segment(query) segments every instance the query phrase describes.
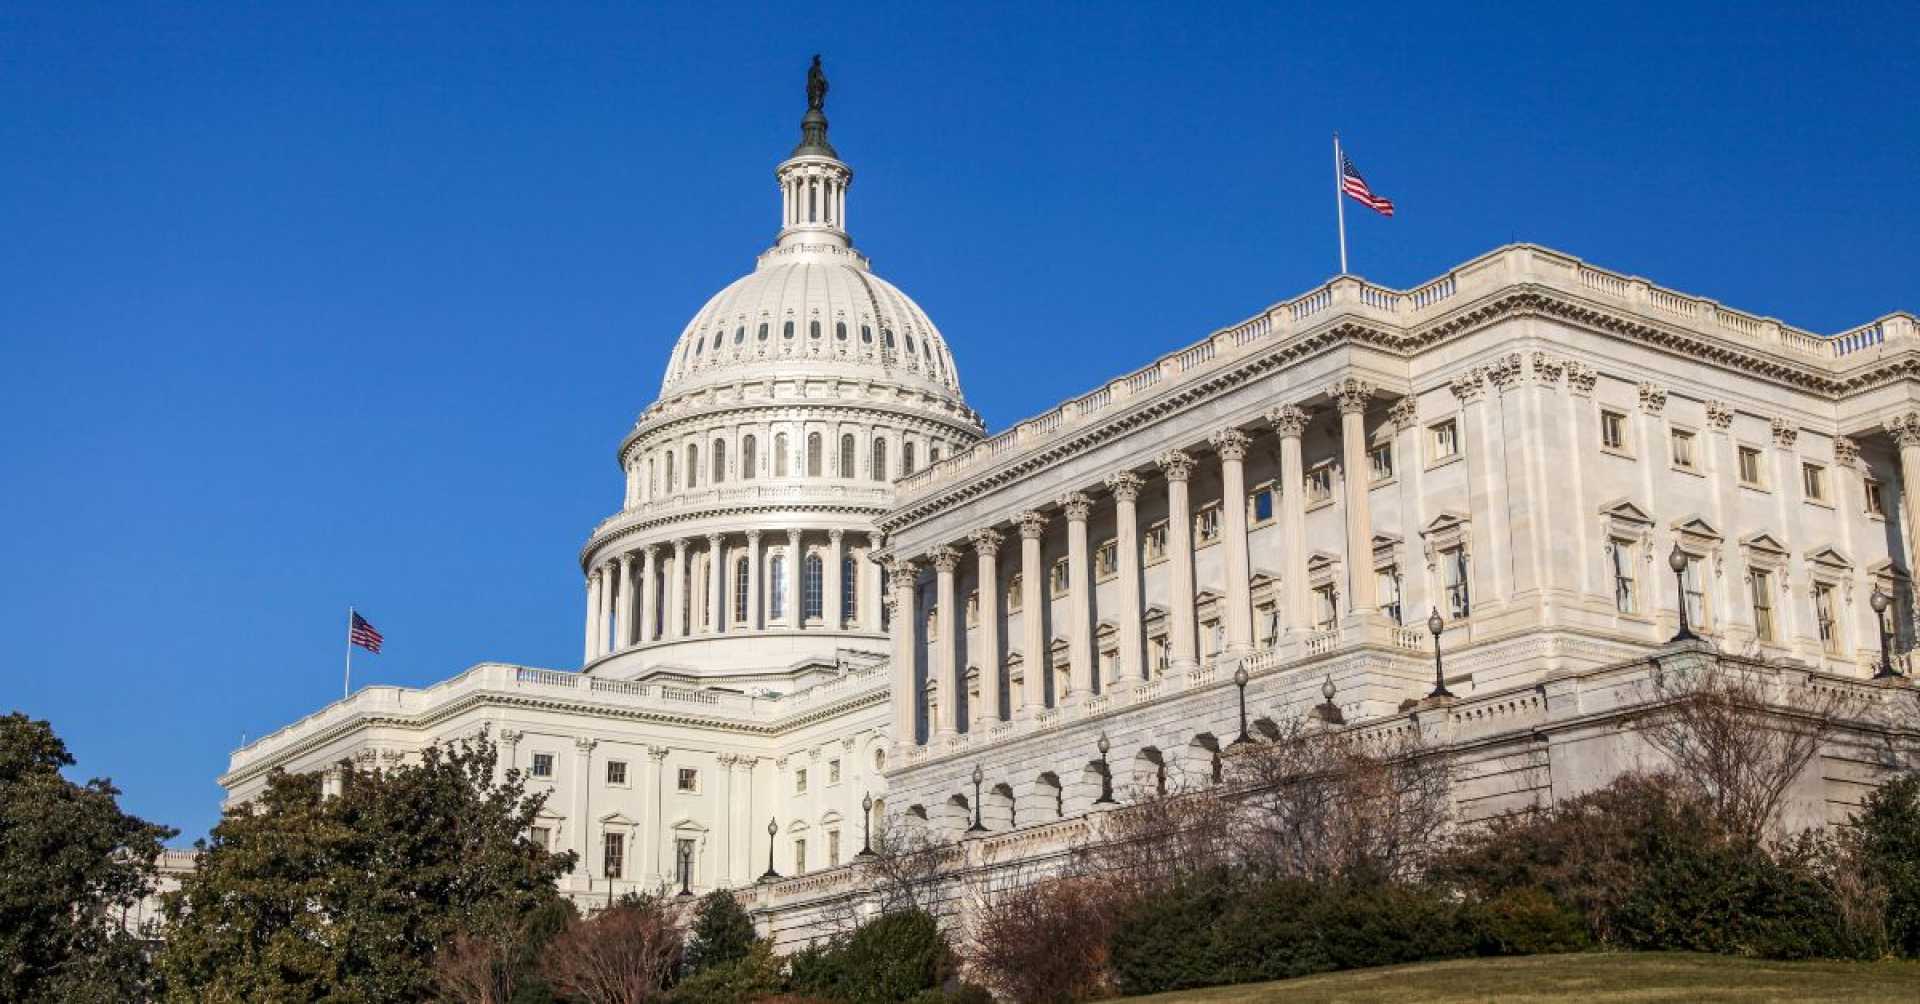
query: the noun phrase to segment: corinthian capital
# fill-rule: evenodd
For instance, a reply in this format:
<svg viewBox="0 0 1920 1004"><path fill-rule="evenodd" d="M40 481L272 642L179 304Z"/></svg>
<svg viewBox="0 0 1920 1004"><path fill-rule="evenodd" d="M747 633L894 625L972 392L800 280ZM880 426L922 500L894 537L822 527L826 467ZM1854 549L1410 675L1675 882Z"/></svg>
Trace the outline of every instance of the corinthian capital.
<svg viewBox="0 0 1920 1004"><path fill-rule="evenodd" d="M956 549L945 545L932 549L929 553L929 558L936 571L943 574L952 574L957 568L961 559L961 553Z"/></svg>
<svg viewBox="0 0 1920 1004"><path fill-rule="evenodd" d="M984 555L997 554L1004 541L1004 536L997 530L990 528L980 528L973 531L969 536L977 553Z"/></svg>
<svg viewBox="0 0 1920 1004"><path fill-rule="evenodd" d="M1899 447L1920 446L1920 412L1908 412L1885 420L1885 428Z"/></svg>
<svg viewBox="0 0 1920 1004"><path fill-rule="evenodd" d="M1089 517L1091 506L1091 501L1085 494L1078 492L1073 492L1061 497L1058 502L1070 522L1084 522Z"/></svg>
<svg viewBox="0 0 1920 1004"><path fill-rule="evenodd" d="M1144 483L1139 476L1129 471L1122 471L1109 475L1105 480L1105 484L1116 500L1124 502L1135 502Z"/></svg>
<svg viewBox="0 0 1920 1004"><path fill-rule="evenodd" d="M1850 470L1857 470L1860 458L1858 444L1853 440L1844 436L1834 438L1834 448L1837 466Z"/></svg>
<svg viewBox="0 0 1920 1004"><path fill-rule="evenodd" d="M1706 404L1706 413L1709 426L1717 431L1726 431L1732 423L1734 416L1734 411L1731 405L1725 402L1716 400L1708 400Z"/></svg>
<svg viewBox="0 0 1920 1004"><path fill-rule="evenodd" d="M1341 414L1364 413L1370 403L1374 393L1373 385L1365 381L1350 377L1338 381L1328 387L1327 395L1334 400Z"/></svg>
<svg viewBox="0 0 1920 1004"><path fill-rule="evenodd" d="M1249 442L1248 436L1237 428L1227 428L1215 432L1208 437L1208 442L1224 461L1239 461L1244 460Z"/></svg>
<svg viewBox="0 0 1920 1004"><path fill-rule="evenodd" d="M917 565L915 559L903 557L895 557L885 561L885 567L895 586L910 585L913 581L917 571Z"/></svg>
<svg viewBox="0 0 1920 1004"><path fill-rule="evenodd" d="M1298 438L1303 434L1309 422L1310 415L1303 409L1294 404L1283 404L1267 411L1264 416L1281 438Z"/></svg>
<svg viewBox="0 0 1920 1004"><path fill-rule="evenodd" d="M1397 430L1404 430L1412 427L1417 421L1417 401L1413 395L1402 396L1388 409L1388 418Z"/></svg>
<svg viewBox="0 0 1920 1004"><path fill-rule="evenodd" d="M1193 466L1193 461L1190 455L1181 450L1170 450L1158 457L1156 462L1168 480L1183 482L1189 479Z"/></svg>
<svg viewBox="0 0 1920 1004"><path fill-rule="evenodd" d="M1655 384L1648 382L1638 384L1638 396L1641 409L1648 414L1657 416L1661 414L1667 401L1667 391Z"/></svg>
<svg viewBox="0 0 1920 1004"><path fill-rule="evenodd" d="M1467 404L1481 400L1484 394L1486 377L1486 372L1483 368L1475 367L1455 377L1449 384L1450 390L1460 403Z"/></svg>
<svg viewBox="0 0 1920 1004"><path fill-rule="evenodd" d="M1785 449L1791 449L1797 440L1798 429L1791 421L1784 418L1775 417L1770 423L1772 437L1776 446Z"/></svg>
<svg viewBox="0 0 1920 1004"><path fill-rule="evenodd" d="M1022 539L1038 539L1042 537L1049 518L1044 513L1034 510L1028 510L1019 514L1017 521Z"/></svg>

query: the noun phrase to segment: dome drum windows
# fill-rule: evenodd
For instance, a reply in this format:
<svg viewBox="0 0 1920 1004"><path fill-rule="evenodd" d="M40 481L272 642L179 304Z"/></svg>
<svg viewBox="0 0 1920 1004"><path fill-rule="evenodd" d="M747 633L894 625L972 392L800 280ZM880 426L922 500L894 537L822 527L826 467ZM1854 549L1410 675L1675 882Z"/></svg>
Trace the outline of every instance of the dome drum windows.
<svg viewBox="0 0 1920 1004"><path fill-rule="evenodd" d="M851 479L856 476L856 444L855 437L850 434L843 434L840 439L838 476L842 478Z"/></svg>
<svg viewBox="0 0 1920 1004"><path fill-rule="evenodd" d="M887 443L885 438L877 437L874 441L870 461L870 479L877 482L886 482L887 478Z"/></svg>
<svg viewBox="0 0 1920 1004"><path fill-rule="evenodd" d="M774 476L783 478L789 476L790 457L788 446L788 436L784 433L777 433L774 440Z"/></svg>
<svg viewBox="0 0 1920 1004"><path fill-rule="evenodd" d="M822 332L820 321L816 319L809 322L809 338L816 340L821 338Z"/></svg>
<svg viewBox="0 0 1920 1004"><path fill-rule="evenodd" d="M726 444L724 439L715 439L712 444L711 451L711 472L710 483L717 485L725 482L726 460Z"/></svg>
<svg viewBox="0 0 1920 1004"><path fill-rule="evenodd" d="M813 433L808 435L806 442L806 476L811 477L820 477L822 473L822 458L823 449L822 438L819 433Z"/></svg>
<svg viewBox="0 0 1920 1004"><path fill-rule="evenodd" d="M741 475L742 479L751 479L755 477L757 472L757 438L751 434L745 435L742 442Z"/></svg>
<svg viewBox="0 0 1920 1004"><path fill-rule="evenodd" d="M783 339L792 339L796 333L793 320L788 320L783 323Z"/></svg>
<svg viewBox="0 0 1920 1004"><path fill-rule="evenodd" d="M844 321L837 321L835 327L835 335L836 341L845 342L848 337L847 327Z"/></svg>

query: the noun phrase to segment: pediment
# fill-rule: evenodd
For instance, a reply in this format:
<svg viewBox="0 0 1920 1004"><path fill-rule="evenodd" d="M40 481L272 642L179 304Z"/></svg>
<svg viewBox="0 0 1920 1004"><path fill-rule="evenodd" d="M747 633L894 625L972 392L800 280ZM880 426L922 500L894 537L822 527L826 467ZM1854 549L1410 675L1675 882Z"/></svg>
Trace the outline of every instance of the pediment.
<svg viewBox="0 0 1920 1004"><path fill-rule="evenodd" d="M1788 548L1770 533L1760 531L1749 535L1741 539L1740 543L1744 547L1754 551L1782 558L1786 557L1789 553Z"/></svg>
<svg viewBox="0 0 1920 1004"><path fill-rule="evenodd" d="M1600 515L1625 522L1651 526L1654 521L1649 514L1630 499L1620 498L1602 505L1599 511Z"/></svg>
<svg viewBox="0 0 1920 1004"><path fill-rule="evenodd" d="M1722 539L1722 535L1718 528L1699 515L1695 514L1684 517L1673 522L1669 528L1679 534L1716 540Z"/></svg>
<svg viewBox="0 0 1920 1004"><path fill-rule="evenodd" d="M1807 557L1808 562L1836 569L1848 569L1852 567L1852 562L1846 555L1837 548L1831 545L1823 545L1809 550Z"/></svg>
<svg viewBox="0 0 1920 1004"><path fill-rule="evenodd" d="M1371 539L1371 547L1377 551L1384 548L1398 547L1405 541L1400 535L1387 533L1375 533Z"/></svg>
<svg viewBox="0 0 1920 1004"><path fill-rule="evenodd" d="M687 815L681 815L670 825L670 829L676 833L689 834L705 834L708 828L703 824Z"/></svg>
<svg viewBox="0 0 1920 1004"><path fill-rule="evenodd" d="M636 821L617 811L602 814L598 819L603 825L618 826L629 826L638 825Z"/></svg>
<svg viewBox="0 0 1920 1004"><path fill-rule="evenodd" d="M1323 571L1338 564L1340 560L1338 556L1329 552L1321 551L1316 551L1309 555L1306 566L1309 573Z"/></svg>
<svg viewBox="0 0 1920 1004"><path fill-rule="evenodd" d="M1422 531L1422 535L1429 537L1445 533L1457 531L1470 524L1470 519L1466 514L1452 510L1444 510L1430 520Z"/></svg>

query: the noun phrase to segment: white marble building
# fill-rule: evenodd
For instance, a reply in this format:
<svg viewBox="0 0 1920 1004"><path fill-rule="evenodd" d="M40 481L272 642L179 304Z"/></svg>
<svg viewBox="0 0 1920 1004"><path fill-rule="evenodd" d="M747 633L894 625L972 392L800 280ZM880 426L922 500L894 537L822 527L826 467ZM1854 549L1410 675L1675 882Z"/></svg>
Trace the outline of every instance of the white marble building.
<svg viewBox="0 0 1920 1004"><path fill-rule="evenodd" d="M618 446L624 504L586 540L584 660L578 671L485 664L423 691L373 686L237 751L222 784L244 802L272 770L325 771L344 759L400 759L428 743L489 727L514 765L554 792L537 838L583 854L567 891L589 900L637 886L678 885L685 853L691 889L737 886L786 944L806 938L827 905L858 895L864 795L884 814L956 839L955 868L1011 874L1086 835L1104 770L1122 794L1204 778L1241 727L1236 671L1244 669L1248 729L1271 729L1327 701L1355 728L1414 731L1458 754L1458 814L1471 818L1592 788L1645 755L1621 725L1643 699L1648 660L1675 634L1682 591L1692 627L1727 659L1765 671L1779 688L1886 688L1873 683L1882 631L1868 598L1884 590L1896 650L1911 644L1913 537L1920 513L1920 326L1898 313L1837 335L1817 335L1525 244L1501 248L1404 292L1343 275L989 437L965 402L946 340L910 298L872 274L845 229L852 172L831 147L819 108L808 111L800 145L777 169L782 227L752 272L709 300L674 346L660 394ZM1794 820L1835 819L1873 779L1868 757L1836 749L1794 794ZM1429 611L1439 611L1447 700L1425 700L1436 685ZM1676 547L1686 562L1682 588L1666 564ZM1886 742L1920 745L1910 726Z"/></svg>

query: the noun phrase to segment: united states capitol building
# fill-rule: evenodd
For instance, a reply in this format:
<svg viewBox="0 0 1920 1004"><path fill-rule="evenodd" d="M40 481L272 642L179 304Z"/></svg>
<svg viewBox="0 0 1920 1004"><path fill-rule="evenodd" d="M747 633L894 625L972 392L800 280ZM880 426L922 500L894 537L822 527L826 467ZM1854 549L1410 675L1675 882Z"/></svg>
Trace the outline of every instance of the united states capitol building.
<svg viewBox="0 0 1920 1004"><path fill-rule="evenodd" d="M967 403L948 338L907 294L877 276L849 236L853 170L835 151L816 95L791 155L778 166L775 243L694 315L668 356L659 393L617 443L617 511L589 531L582 549L584 648L577 668L481 664L426 689L371 686L237 750L221 780L231 804L253 799L276 768L340 779L343 763L400 763L426 745L487 730L505 762L551 793L532 838L581 855L563 889L587 902L639 889L737 887L786 942L801 938L821 904L858 895L865 828L904 822L954 842L963 868L1009 869L1056 855L1085 833L1105 780L1121 797L1204 778L1242 729L1272 735L1303 716L1416 735L1454 755L1454 814L1465 820L1581 793L1652 755L1628 728L1650 666L1685 618L1722 658L1766 669L1791 704L1792 688L1876 688L1883 628L1897 652L1911 646L1920 449L1920 326L1903 312L1836 334L1815 334L1528 244L1494 249L1406 291L1344 275L1211 332L1166 332L1167 354L991 434ZM1788 816L1801 822L1841 819L1872 779L1871 764L1836 748L1793 790Z"/></svg>

